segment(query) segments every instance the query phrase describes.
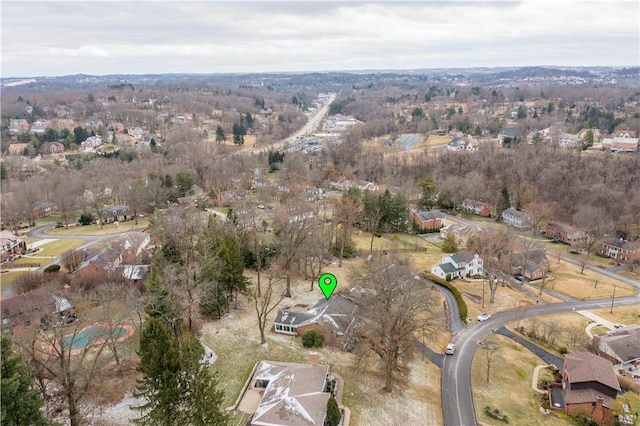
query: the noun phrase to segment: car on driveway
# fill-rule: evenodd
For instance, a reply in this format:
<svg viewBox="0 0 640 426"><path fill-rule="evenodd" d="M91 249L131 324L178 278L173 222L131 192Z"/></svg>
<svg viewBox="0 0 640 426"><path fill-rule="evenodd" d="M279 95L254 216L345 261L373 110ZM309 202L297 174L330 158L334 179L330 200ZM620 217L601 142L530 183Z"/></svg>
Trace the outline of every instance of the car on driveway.
<svg viewBox="0 0 640 426"><path fill-rule="evenodd" d="M491 316L489 313L481 313L477 318L478 321L484 321L488 320Z"/></svg>
<svg viewBox="0 0 640 426"><path fill-rule="evenodd" d="M445 354L449 355L453 355L455 351L456 345L453 343L449 343L446 348L445 350Z"/></svg>

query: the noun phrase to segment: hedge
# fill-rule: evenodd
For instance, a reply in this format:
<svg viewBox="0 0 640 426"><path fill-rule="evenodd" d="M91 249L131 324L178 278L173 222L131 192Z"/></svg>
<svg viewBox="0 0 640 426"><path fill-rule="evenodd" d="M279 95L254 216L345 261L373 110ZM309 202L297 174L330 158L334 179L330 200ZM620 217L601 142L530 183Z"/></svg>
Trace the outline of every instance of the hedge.
<svg viewBox="0 0 640 426"><path fill-rule="evenodd" d="M466 322L468 313L468 309L466 303L458 289L450 283L432 274L428 273L424 273L424 277L438 284L443 286L448 289L452 292L455 298L458 305L460 317L463 322Z"/></svg>

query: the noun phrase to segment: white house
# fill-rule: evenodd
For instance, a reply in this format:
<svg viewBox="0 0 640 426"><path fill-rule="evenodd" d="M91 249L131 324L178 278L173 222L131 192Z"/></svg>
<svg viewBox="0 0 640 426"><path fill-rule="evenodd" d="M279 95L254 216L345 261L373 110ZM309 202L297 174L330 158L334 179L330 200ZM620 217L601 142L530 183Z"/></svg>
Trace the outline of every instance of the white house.
<svg viewBox="0 0 640 426"><path fill-rule="evenodd" d="M477 275L483 275L483 261L477 253L467 252L462 252L446 256L442 258L442 263L431 266L431 273L445 280Z"/></svg>
<svg viewBox="0 0 640 426"><path fill-rule="evenodd" d="M527 213L510 208L502 211L502 219L505 224L513 226L519 229L529 229L531 226L531 217Z"/></svg>

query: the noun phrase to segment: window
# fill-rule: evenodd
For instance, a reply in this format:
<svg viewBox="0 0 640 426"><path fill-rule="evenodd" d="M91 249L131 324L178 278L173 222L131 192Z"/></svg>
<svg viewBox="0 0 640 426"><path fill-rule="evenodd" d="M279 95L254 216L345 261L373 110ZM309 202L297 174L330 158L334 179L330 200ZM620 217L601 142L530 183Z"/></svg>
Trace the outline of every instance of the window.
<svg viewBox="0 0 640 426"><path fill-rule="evenodd" d="M269 381L267 380L258 379L255 383L255 388L259 388L263 389L267 387L269 383Z"/></svg>

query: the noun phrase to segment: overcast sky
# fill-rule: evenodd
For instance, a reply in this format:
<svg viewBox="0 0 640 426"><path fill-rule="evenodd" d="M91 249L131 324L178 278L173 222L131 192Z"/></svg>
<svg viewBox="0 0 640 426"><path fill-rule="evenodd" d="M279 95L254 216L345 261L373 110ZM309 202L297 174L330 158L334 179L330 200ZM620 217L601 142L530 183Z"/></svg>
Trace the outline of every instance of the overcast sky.
<svg viewBox="0 0 640 426"><path fill-rule="evenodd" d="M636 66L640 64L640 2L611 0L589 2L576 0L472 1L382 1L378 2L308 1L218 1L196 2L170 1L50 1L42 2L1 0L1 77L20 77L84 73L100 75L119 73L133 74L187 72L196 73L406 69L451 67L549 65L570 66Z"/></svg>

